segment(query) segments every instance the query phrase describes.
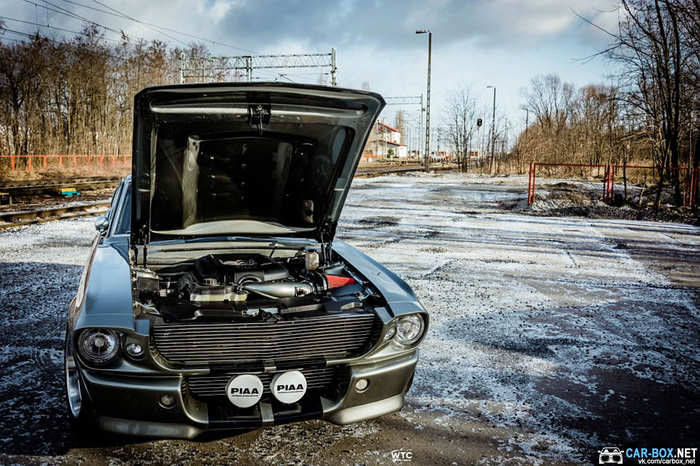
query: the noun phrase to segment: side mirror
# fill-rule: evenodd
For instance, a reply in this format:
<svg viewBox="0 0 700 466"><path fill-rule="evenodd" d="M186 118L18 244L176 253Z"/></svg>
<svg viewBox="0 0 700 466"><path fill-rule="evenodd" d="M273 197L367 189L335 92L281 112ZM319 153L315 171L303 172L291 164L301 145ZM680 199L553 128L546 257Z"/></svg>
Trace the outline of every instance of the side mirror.
<svg viewBox="0 0 700 466"><path fill-rule="evenodd" d="M109 220L107 217L103 216L98 216L95 220L94 224L96 230L101 233L99 234L104 234L107 230L109 226Z"/></svg>

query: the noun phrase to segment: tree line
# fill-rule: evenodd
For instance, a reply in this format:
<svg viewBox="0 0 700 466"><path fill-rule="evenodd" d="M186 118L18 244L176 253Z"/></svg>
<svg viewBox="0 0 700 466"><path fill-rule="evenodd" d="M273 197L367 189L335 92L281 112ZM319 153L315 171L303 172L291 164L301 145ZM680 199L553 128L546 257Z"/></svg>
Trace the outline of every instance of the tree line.
<svg viewBox="0 0 700 466"><path fill-rule="evenodd" d="M470 156L476 151L481 155L479 166L485 171L525 171L529 162L634 165L652 165L656 167L658 182L673 185L677 202L681 195L681 174L670 167L700 167L700 0L620 0L618 30L608 31L610 46L596 54L611 61L620 72L603 83L578 88L551 74L534 77L523 95L528 123L510 150L505 144L510 125L501 114L492 129L489 117L480 129L476 125L477 116L491 113L477 107L475 97L467 86L450 92L443 120L452 147L465 167ZM211 55L204 45L197 43L185 48L170 48L162 41L134 41L125 36L115 43L110 43L96 27L86 25L81 34L71 37L49 37L36 33L23 40L0 39L0 154L130 154L133 95L146 86L179 82L179 57L183 53L191 57ZM5 26L0 20L0 34Z"/></svg>
<svg viewBox="0 0 700 466"><path fill-rule="evenodd" d="M610 36L610 46L594 55L611 61L618 73L601 83L578 88L563 81L553 73L534 77L523 93L525 103L522 110L528 121L525 130L520 133L513 148L493 163L479 164L488 171L507 171L523 173L530 162L615 165L642 165L655 167L657 184L673 187L676 202L680 204L684 172L670 169L676 167L697 169L700 165L700 39L700 0L621 0L618 9L619 22L617 31L604 31ZM497 154L509 125L502 116L498 118L494 134L477 137L476 115L491 114L477 107L477 101L467 86L453 90L449 96L445 122L448 126L453 147L463 159L470 147L480 147L488 155L493 140Z"/></svg>
<svg viewBox="0 0 700 466"><path fill-rule="evenodd" d="M611 39L611 46L598 53L618 66L619 73L611 78L609 84L589 86L576 90L553 75L535 77L525 95L528 108L532 110L536 120L520 136L515 150L518 156L537 161L629 165L652 165L656 168L658 184L672 186L676 203L681 204L683 172L670 169L676 167L697 169L700 165L700 17L700 0L622 0L619 5L618 31L606 31Z"/></svg>
<svg viewBox="0 0 700 466"><path fill-rule="evenodd" d="M208 55L206 47L196 43L185 49L169 49L166 43L156 40L135 42L124 36L116 43L109 43L95 26L85 26L81 34L71 37L50 37L36 33L23 40L2 39L0 43L0 154L131 154L133 95L146 86L177 83L179 79L179 58L181 53L192 55ZM5 25L0 22L0 33Z"/></svg>

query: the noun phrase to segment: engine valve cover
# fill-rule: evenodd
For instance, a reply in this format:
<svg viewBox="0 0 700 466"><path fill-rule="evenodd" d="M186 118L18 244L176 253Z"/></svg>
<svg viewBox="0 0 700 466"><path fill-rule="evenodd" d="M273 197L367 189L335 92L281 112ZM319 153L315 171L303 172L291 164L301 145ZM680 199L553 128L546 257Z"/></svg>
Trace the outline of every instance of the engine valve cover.
<svg viewBox="0 0 700 466"><path fill-rule="evenodd" d="M200 283L208 282L213 279L220 283L232 283L241 284L253 282L262 282L283 280L289 277L289 273L286 268L269 257L259 254L223 254L221 255L209 255L194 261L194 272L197 279Z"/></svg>

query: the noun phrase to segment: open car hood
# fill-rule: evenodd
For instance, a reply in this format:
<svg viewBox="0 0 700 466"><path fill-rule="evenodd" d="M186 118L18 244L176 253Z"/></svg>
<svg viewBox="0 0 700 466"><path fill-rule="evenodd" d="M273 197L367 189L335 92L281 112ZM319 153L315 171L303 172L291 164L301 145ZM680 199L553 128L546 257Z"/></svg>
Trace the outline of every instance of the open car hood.
<svg viewBox="0 0 700 466"><path fill-rule="evenodd" d="M271 83L216 83L154 87L143 90L135 96L135 110L132 178L132 245L136 247L156 241L222 236L253 237L299 237L330 241L366 141L373 125L385 102L379 94L353 90L318 86Z"/></svg>

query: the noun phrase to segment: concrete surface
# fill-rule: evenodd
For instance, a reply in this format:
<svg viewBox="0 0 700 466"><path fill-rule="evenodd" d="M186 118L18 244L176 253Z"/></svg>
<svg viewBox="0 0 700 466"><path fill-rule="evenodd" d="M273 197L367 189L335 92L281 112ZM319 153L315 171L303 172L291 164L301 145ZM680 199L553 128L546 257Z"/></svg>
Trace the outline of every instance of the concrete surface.
<svg viewBox="0 0 700 466"><path fill-rule="evenodd" d="M237 434L208 435L193 441L147 441L94 434L78 437L70 432L62 392L62 350L65 310L73 294L94 232L91 219L78 219L7 230L0 233L0 371L0 464L107 464L111 465L190 464L307 464L318 465L395 464L391 451L410 452L411 464L596 464L601 447L700 447L700 290L700 228L679 224L525 216L503 210L500 205L524 198L528 179L418 173L356 180L337 235L360 248L407 280L431 314L432 323L406 410L380 419L343 427L313 421Z"/></svg>

